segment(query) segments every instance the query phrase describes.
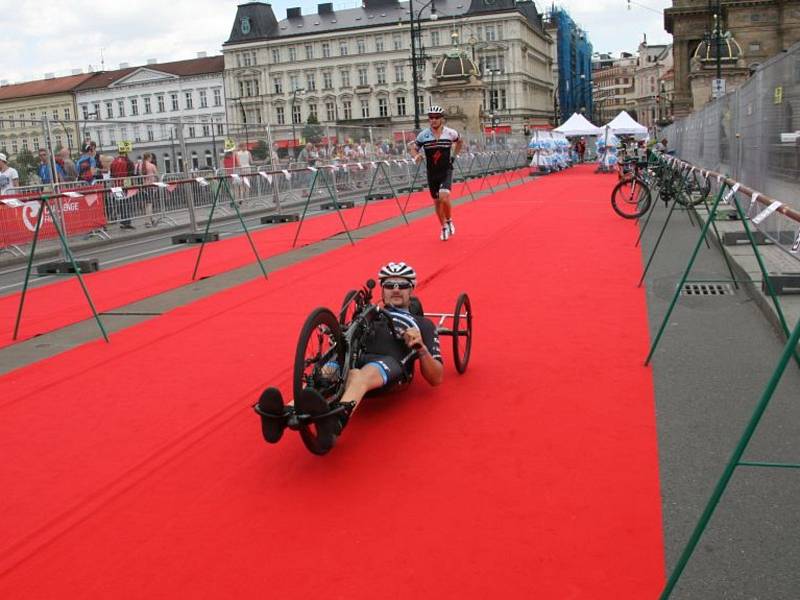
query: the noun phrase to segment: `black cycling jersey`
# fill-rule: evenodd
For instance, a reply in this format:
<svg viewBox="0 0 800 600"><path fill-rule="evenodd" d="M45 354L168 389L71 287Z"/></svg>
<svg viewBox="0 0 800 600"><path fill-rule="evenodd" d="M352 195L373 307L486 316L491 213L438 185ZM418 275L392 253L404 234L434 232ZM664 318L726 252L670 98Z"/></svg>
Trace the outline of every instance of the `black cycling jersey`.
<svg viewBox="0 0 800 600"><path fill-rule="evenodd" d="M458 132L445 126L442 130L438 140L430 128L422 129L415 141L417 150L423 150L425 154L427 171L429 180L445 180L452 170L453 148L460 139Z"/></svg>
<svg viewBox="0 0 800 600"><path fill-rule="evenodd" d="M435 326L429 319L412 314L406 310L390 306L384 308L391 316L396 332L401 335L409 328L416 328L420 330L423 342L433 358L442 362L442 358L439 345L439 338ZM390 356L399 362L411 351L402 339L398 340L393 336L386 321L376 321L373 325L371 334L367 338L365 348L365 354L376 356ZM409 372L413 366L413 361L409 361Z"/></svg>

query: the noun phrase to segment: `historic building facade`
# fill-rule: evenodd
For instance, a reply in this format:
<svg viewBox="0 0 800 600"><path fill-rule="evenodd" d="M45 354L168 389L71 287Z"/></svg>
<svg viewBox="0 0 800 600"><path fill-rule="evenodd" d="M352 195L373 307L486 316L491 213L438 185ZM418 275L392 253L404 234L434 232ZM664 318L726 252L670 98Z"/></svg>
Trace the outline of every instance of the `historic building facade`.
<svg viewBox="0 0 800 600"><path fill-rule="evenodd" d="M4 150L12 160L17 153L25 149L35 154L39 148L47 146L41 117L46 116L50 123L50 132L54 141L54 150L59 147L77 149L79 137L76 120L77 108L73 90L92 76L92 74L77 74L64 77L47 77L43 80L0 86L0 150Z"/></svg>
<svg viewBox="0 0 800 600"><path fill-rule="evenodd" d="M635 55L623 52L618 59L614 59L610 67L600 68L594 71L594 112L592 120L598 125L603 125L615 117L620 111L625 110L632 113L632 117L636 118L636 71L638 59Z"/></svg>
<svg viewBox="0 0 800 600"><path fill-rule="evenodd" d="M213 166L223 149L226 132L226 122L222 56L208 57L202 56L195 59L158 64L154 59L145 65L132 67L122 64L120 69L96 73L74 89L82 140L88 138L96 142L101 153L115 153L119 142L127 141L133 144L133 155L140 156L145 152L155 153L160 170L168 172Z"/></svg>
<svg viewBox="0 0 800 600"><path fill-rule="evenodd" d="M727 91L735 89L764 61L800 41L800 0L724 0L712 2L705 0L673 0L672 6L664 11L665 30L673 35L674 73L674 110L676 116L683 116L709 102L713 97L712 84L719 73Z"/></svg>
<svg viewBox="0 0 800 600"><path fill-rule="evenodd" d="M665 86L663 78L673 66L672 51L672 45L648 45L645 39L639 46L637 54L637 64L634 72L636 117L639 123L652 129L664 118L664 112L662 104L666 104L666 89L663 90L665 98L662 98L662 90Z"/></svg>
<svg viewBox="0 0 800 600"><path fill-rule="evenodd" d="M432 65L446 53L456 51L466 54L478 65L485 87L482 116L483 126L504 126L520 133L529 125L548 122L552 113L552 79L550 73L550 38L543 30L541 19L533 3L501 0L437 0L409 14L409 4L391 0L366 0L361 8L334 11L332 3L319 4L316 14L303 15L300 8L288 8L286 19L278 21L269 4L254 2L239 5L229 39L224 43L226 106L229 122L238 124L240 138L243 124L269 130L274 142L287 142L298 137L298 127L313 116L321 125L352 126L382 126L393 131L414 129L415 103L425 122L424 108L434 100L427 88L434 84ZM417 98L413 98L412 27L417 64Z"/></svg>

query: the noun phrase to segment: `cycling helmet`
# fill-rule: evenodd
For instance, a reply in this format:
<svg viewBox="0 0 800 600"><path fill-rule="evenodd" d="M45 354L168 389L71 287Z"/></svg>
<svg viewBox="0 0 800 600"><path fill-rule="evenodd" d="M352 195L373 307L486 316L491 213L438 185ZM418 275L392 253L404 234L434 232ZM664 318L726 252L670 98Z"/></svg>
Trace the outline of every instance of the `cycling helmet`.
<svg viewBox="0 0 800 600"><path fill-rule="evenodd" d="M382 283L385 279L394 278L400 278L408 280L413 286L416 286L416 273L412 267L403 262L396 263L394 262L390 262L380 268L378 279Z"/></svg>
<svg viewBox="0 0 800 600"><path fill-rule="evenodd" d="M445 113L444 109L440 106L436 105L431 105L433 106L430 106L427 112L428 115L442 115L442 117Z"/></svg>

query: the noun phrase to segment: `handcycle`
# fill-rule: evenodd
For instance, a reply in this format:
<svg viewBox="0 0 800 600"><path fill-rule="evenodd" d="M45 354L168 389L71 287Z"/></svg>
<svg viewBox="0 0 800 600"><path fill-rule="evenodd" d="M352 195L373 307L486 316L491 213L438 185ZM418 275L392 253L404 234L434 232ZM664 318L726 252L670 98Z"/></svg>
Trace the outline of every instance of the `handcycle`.
<svg viewBox="0 0 800 600"><path fill-rule="evenodd" d="M331 448L321 442L316 423L337 416L339 432L344 428L352 411L352 404L342 401L349 372L355 367L366 348L371 329L379 321L385 322L394 337L399 340L403 337L395 328L391 315L372 300L372 293L376 283L370 278L361 289L347 291L337 315L327 307L318 307L308 316L300 332L293 367L293 395L298 398L306 387L314 388L328 403L328 412L313 415L300 412L293 406L285 406L283 415L274 415L262 412L256 403L253 408L260 416L271 419L283 419L287 428L298 432L307 449L317 455L326 454ZM462 375L466 370L470 359L472 343L472 310L469 296L462 292L457 299L453 313L425 313L418 298L413 297L410 312L417 316L439 319L436 328L438 335L452 337L453 357L457 372ZM417 348L412 348L401 361L406 377L391 389L408 386L413 376L413 370L406 368L416 356ZM338 367L332 376L328 366L335 363ZM445 325L449 318L450 326Z"/></svg>

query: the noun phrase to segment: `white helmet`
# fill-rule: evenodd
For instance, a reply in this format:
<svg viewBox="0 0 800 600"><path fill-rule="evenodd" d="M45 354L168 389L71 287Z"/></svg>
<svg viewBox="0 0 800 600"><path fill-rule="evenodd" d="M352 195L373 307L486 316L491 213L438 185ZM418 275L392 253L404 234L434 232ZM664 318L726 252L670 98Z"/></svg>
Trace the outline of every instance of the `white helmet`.
<svg viewBox="0 0 800 600"><path fill-rule="evenodd" d="M433 105L431 106L430 106L427 112L428 115L444 115L445 113L444 109L441 106L437 105Z"/></svg>
<svg viewBox="0 0 800 600"><path fill-rule="evenodd" d="M382 283L385 279L394 278L400 278L408 280L413 286L416 286L416 273L412 267L403 262L390 262L380 268L379 275L379 281Z"/></svg>

